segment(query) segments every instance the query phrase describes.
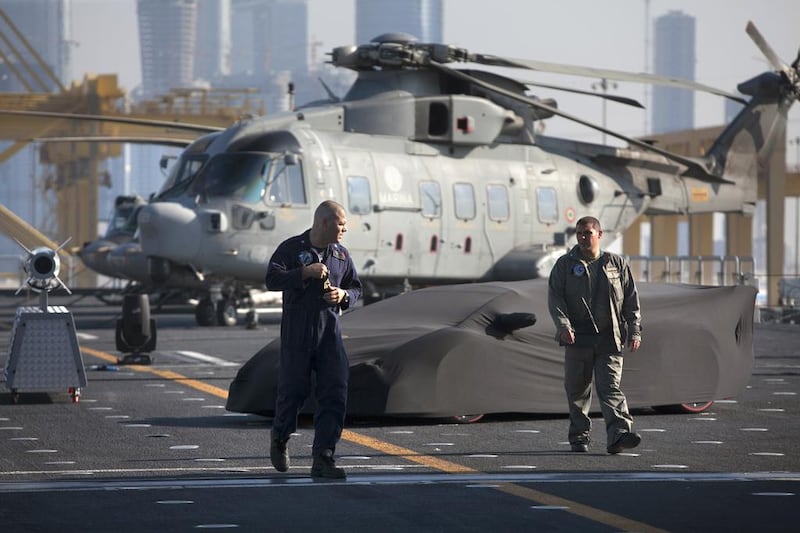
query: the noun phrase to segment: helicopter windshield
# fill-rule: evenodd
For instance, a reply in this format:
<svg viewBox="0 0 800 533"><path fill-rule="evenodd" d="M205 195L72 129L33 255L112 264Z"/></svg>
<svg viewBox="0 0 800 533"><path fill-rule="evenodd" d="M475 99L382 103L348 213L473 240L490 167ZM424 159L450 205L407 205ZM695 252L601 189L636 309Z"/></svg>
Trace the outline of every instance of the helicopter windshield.
<svg viewBox="0 0 800 533"><path fill-rule="evenodd" d="M237 152L220 154L211 159L205 168L192 191L196 194L204 194L207 198L222 197L252 203L264 200L267 204L280 205L305 203L305 192L300 165L286 165L283 159L275 154Z"/></svg>
<svg viewBox="0 0 800 533"><path fill-rule="evenodd" d="M156 196L161 199L179 194L184 190L208 159L208 155L204 154L193 154L191 155L182 157L172 166L165 182Z"/></svg>
<svg viewBox="0 0 800 533"><path fill-rule="evenodd" d="M141 204L137 203L119 203L113 209L106 232L106 236L121 234L128 234L133 235L138 228L137 219L138 209Z"/></svg>

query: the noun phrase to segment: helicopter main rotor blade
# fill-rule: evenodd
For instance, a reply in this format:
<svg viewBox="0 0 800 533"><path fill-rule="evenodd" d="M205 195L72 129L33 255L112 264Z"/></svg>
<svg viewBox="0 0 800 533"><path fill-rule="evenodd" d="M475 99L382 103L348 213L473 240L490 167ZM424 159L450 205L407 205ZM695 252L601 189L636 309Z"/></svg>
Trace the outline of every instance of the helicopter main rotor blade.
<svg viewBox="0 0 800 533"><path fill-rule="evenodd" d="M677 78L673 78L644 73L633 73L622 71L570 65L522 59L504 58L497 56L482 54L471 54L468 60L487 65L494 66L525 69L553 73L639 83L645 83L701 91L721 96L746 104L746 100L735 94L702 84Z"/></svg>
<svg viewBox="0 0 800 533"><path fill-rule="evenodd" d="M527 104L535 108L540 109L617 138L646 151L654 152L687 167L691 174L705 180L723 183L733 183L729 181L713 175L698 161L663 150L645 142L627 136L581 119L523 95L499 87L434 61L430 61L430 66L444 73L474 84L507 97Z"/></svg>
<svg viewBox="0 0 800 533"><path fill-rule="evenodd" d="M21 110L14 110L0 109L0 115L8 115L51 118L96 121L156 127L211 133L225 130L227 128L206 125L175 122L112 116L53 112L45 111Z"/></svg>
<svg viewBox="0 0 800 533"><path fill-rule="evenodd" d="M182 139L163 137L143 137L121 136L116 137L110 136L102 136L90 135L88 136L45 137L37 138L25 139L30 142L45 143L64 143L93 142L116 143L141 144L169 146L184 148L191 144L196 139Z"/></svg>
<svg viewBox="0 0 800 533"><path fill-rule="evenodd" d="M546 84L524 80L514 80L527 86L533 86L568 92L603 98L623 104L644 109L644 106L637 100L630 98L621 96L595 92L560 86Z"/></svg>

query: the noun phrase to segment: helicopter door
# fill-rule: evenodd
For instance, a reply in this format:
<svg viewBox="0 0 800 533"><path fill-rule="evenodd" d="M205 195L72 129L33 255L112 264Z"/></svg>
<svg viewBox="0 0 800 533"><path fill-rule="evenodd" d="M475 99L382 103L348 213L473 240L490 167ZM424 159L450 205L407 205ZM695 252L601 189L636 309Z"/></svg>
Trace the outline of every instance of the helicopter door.
<svg viewBox="0 0 800 533"><path fill-rule="evenodd" d="M445 195L444 208L444 231L440 262L438 266L437 277L442 280L467 281L478 279L488 270L489 264L481 265L481 252L484 247L484 237L483 216L478 214L478 191L471 181L457 181L450 184L449 191L443 191Z"/></svg>
<svg viewBox="0 0 800 533"><path fill-rule="evenodd" d="M604 231L611 233L621 233L632 224L634 219L638 216L637 210L629 195L630 191L620 194L622 191L615 189L614 193L609 195L608 201L602 204L600 214L598 217L602 222ZM584 180L587 176L581 176L580 180Z"/></svg>
<svg viewBox="0 0 800 533"><path fill-rule="evenodd" d="M420 219L415 226L414 248L417 254L416 265L420 276L432 279L436 274L443 243L443 215L442 185L437 181L425 178L418 183L418 191L420 203Z"/></svg>
<svg viewBox="0 0 800 533"><path fill-rule="evenodd" d="M419 182L428 174L419 156L377 154L373 154L376 170L377 201L375 207L381 219L381 225L378 243L378 267L382 275L398 278L400 282L413 275L409 282L434 275L435 256L431 264L430 242L430 223L425 223L426 227L422 228Z"/></svg>
<svg viewBox="0 0 800 533"><path fill-rule="evenodd" d="M487 244L483 252L482 262L488 264L490 268L501 258L507 254L514 246L514 225L512 221L512 206L510 189L503 182L498 183L489 183L485 185L486 203L486 208L483 219L484 228Z"/></svg>
<svg viewBox="0 0 800 533"><path fill-rule="evenodd" d="M354 256L355 265L360 274L370 274L375 263L378 242L379 220L373 208L375 204L374 169L369 153L365 152L344 152L337 153L339 168L344 180L346 195L340 202L345 208L347 212L347 232L344 238L344 244Z"/></svg>

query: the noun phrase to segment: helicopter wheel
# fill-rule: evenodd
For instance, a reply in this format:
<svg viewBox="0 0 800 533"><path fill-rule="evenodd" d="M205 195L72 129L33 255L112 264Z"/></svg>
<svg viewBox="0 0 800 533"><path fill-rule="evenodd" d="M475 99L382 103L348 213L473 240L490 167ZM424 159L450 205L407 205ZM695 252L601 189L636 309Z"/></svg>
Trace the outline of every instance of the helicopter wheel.
<svg viewBox="0 0 800 533"><path fill-rule="evenodd" d="M235 326L237 322L237 310L235 298L225 298L217 302L216 311L216 315L219 326L229 326L227 327Z"/></svg>
<svg viewBox="0 0 800 533"><path fill-rule="evenodd" d="M212 301L208 298L200 300L195 309L195 316L197 324L204 327L215 325L217 319L215 307Z"/></svg>

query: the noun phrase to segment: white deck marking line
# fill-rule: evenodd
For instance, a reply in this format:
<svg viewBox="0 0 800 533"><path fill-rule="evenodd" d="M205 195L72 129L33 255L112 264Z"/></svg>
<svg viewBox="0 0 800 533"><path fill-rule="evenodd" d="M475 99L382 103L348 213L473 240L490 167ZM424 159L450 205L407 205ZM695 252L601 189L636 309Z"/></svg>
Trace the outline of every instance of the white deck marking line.
<svg viewBox="0 0 800 533"><path fill-rule="evenodd" d="M192 351L184 350L172 352L191 359L192 359L209 363L219 366L239 366L239 363L228 361L224 359Z"/></svg>
<svg viewBox="0 0 800 533"><path fill-rule="evenodd" d="M205 479L156 479L102 480L73 480L0 482L0 493L22 492L101 491L120 489L230 488L307 485L313 487L324 487L333 484L351 484L355 482L374 485L385 485L433 483L473 485L477 484L522 483L552 484L640 482L675 482L684 483L777 481L800 482L800 473L775 472L707 473L600 472L542 473L482 473L453 475L439 472L427 473L416 473L406 472L401 474L356 474L351 478L339 482L333 481L319 484L309 477L236 477ZM134 469L92 469L25 471L2 473L18 475L43 474L69 474L89 472L98 474L141 473L155 472L162 473L212 472L221 473L241 470L245 472L274 471L271 467L230 467L213 467ZM308 471L309 467L292 467L292 471ZM366 472L375 469L363 467Z"/></svg>

